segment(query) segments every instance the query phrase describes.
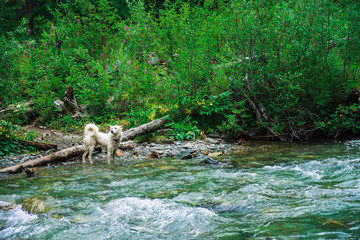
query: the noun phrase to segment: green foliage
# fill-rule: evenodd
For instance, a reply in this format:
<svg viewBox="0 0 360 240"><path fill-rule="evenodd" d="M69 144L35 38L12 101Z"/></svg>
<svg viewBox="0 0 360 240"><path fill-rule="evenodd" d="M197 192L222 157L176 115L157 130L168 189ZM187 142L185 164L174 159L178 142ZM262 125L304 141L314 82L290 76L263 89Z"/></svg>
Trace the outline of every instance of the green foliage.
<svg viewBox="0 0 360 240"><path fill-rule="evenodd" d="M76 120L72 118L69 116L62 116L54 119L53 118L50 125L57 128L62 130L63 131L71 132L82 133L83 131L83 127L88 123L92 121L88 119L90 118L84 117L79 120Z"/></svg>
<svg viewBox="0 0 360 240"><path fill-rule="evenodd" d="M171 132L167 133L167 137L173 140L190 140L194 141L194 140L202 135L202 132L198 129L196 125L199 124L195 121L191 121L191 117L187 117L182 120L184 121L176 122L173 121L169 123L166 126L171 128L172 130Z"/></svg>
<svg viewBox="0 0 360 240"><path fill-rule="evenodd" d="M23 150L33 150L33 148L31 147L26 147L22 145L18 142L16 137L14 135L14 131L17 130L17 127L10 123L3 120L0 120L0 156L9 155L7 154L20 152Z"/></svg>
<svg viewBox="0 0 360 240"><path fill-rule="evenodd" d="M326 132L326 134L330 136L334 136L334 138L341 137L355 136L357 137L359 136L360 128L359 122L360 120L360 109L358 104L351 104L353 105L345 106L341 105L336 109L335 113L331 114L327 121L320 122L316 123L321 130Z"/></svg>
<svg viewBox="0 0 360 240"><path fill-rule="evenodd" d="M77 101L98 110L91 120L99 123L125 121L132 127L165 115L172 106L172 113L183 117L171 125L178 134L174 139L182 139L198 137L197 129L203 129L207 132L219 131L233 137L249 130L265 133L265 126L282 135L294 135L298 138L307 138L316 127L315 122L325 122L340 104L344 105L351 88L359 86L358 76L360 48L358 43L360 39L359 22L360 4L355 1L312 1L308 0L268 1L246 0L230 1L140 1L86 0L50 2L35 21L41 29L29 35L30 18L14 23L9 19L11 31L0 36L0 72L1 76L0 87L3 92L0 97L1 109L24 100L31 100L37 113L44 122L58 124L66 129L82 125L66 117L60 118L54 106L54 100L63 98L65 87L69 85L74 87ZM267 115L257 119L250 101L265 110ZM8 9L14 9L15 14L26 6L22 3L17 7L9 1L1 5Z"/></svg>

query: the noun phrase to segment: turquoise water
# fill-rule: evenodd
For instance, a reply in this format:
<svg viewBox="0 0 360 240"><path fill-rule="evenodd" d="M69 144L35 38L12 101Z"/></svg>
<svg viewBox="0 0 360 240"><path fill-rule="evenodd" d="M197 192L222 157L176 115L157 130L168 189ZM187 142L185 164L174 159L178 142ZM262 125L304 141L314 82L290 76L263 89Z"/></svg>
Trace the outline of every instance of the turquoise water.
<svg viewBox="0 0 360 240"><path fill-rule="evenodd" d="M0 205L17 204L14 209L4 211L0 210L0 239L194 239L360 239L360 140L334 143L292 144L269 143L253 146L254 151L249 151L220 159L221 165L202 165L199 159L183 160L173 158L139 161L118 159L115 165L108 166L102 161L91 166L76 164L42 169L36 176L27 179L25 175L0 176ZM47 207L44 213L29 213L23 209L24 199L39 199Z"/></svg>

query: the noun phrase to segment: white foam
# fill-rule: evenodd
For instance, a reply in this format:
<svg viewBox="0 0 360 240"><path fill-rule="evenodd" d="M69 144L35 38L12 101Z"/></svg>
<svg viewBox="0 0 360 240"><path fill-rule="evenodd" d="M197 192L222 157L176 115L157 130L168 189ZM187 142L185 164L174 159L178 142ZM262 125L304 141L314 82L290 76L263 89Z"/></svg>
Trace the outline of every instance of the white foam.
<svg viewBox="0 0 360 240"><path fill-rule="evenodd" d="M217 216L214 212L203 208L191 207L165 199L142 199L134 197L126 197L128 198L117 199L112 201L104 206L102 213L104 215L100 218L108 219L104 221L111 221L112 227L112 231L117 231L121 229L135 230L139 232L148 232L167 233L175 231L179 233L187 233L194 237L199 234L212 224Z"/></svg>
<svg viewBox="0 0 360 240"><path fill-rule="evenodd" d="M300 168L297 164L296 166L293 170L301 173L306 176L310 177L314 179L319 180L323 177L322 175L318 173L320 171L318 170L308 170Z"/></svg>
<svg viewBox="0 0 360 240"><path fill-rule="evenodd" d="M0 239L5 239L18 233L25 232L29 227L28 223L37 219L39 217L38 216L34 214L30 214L26 212L21 209L21 206L20 206L15 207L15 208L5 212L2 212L2 214L0 214L0 221L5 223L5 227L4 229L0 231Z"/></svg>

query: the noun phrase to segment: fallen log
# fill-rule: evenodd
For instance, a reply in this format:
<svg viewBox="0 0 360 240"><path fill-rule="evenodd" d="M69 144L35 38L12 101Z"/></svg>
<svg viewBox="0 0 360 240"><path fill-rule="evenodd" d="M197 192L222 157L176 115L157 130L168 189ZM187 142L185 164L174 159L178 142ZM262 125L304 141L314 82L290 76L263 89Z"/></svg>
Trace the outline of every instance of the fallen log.
<svg viewBox="0 0 360 240"><path fill-rule="evenodd" d="M22 172L24 169L44 165L51 163L55 163L64 161L80 156L84 153L85 149L84 145L80 145L61 150L49 155L32 160L16 165L1 169L0 168L0 173L9 173L13 174ZM154 120L148 123L135 128L129 129L123 133L123 140L130 140L136 137L150 132L156 130L164 125L167 121L167 116L159 119ZM135 145L133 143L129 142L125 142L119 147L122 149L128 149Z"/></svg>
<svg viewBox="0 0 360 240"><path fill-rule="evenodd" d="M79 145L81 146L77 146L65 149L49 155L32 160L30 160L20 164L5 168L0 170L0 173L9 173L13 174L22 172L23 169L29 168L37 166L45 165L49 163L54 163L64 161L68 159L73 158L82 154L85 150L84 145Z"/></svg>
<svg viewBox="0 0 360 240"><path fill-rule="evenodd" d="M125 141L133 139L138 136L146 134L151 132L160 128L167 122L167 117L169 116L165 116L165 117L151 121L151 122L144 124L138 127L133 128L128 130L123 133L122 141Z"/></svg>

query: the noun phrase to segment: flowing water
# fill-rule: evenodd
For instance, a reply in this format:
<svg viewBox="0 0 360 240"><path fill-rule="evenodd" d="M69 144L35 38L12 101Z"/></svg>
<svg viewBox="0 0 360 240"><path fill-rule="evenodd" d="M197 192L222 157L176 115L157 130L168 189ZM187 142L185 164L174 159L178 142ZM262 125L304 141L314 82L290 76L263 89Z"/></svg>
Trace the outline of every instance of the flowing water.
<svg viewBox="0 0 360 240"><path fill-rule="evenodd" d="M334 143L316 143L303 145L278 143L262 145L244 154L228 156L217 165L204 165L198 160L162 159L139 161L129 160L119 161L114 165L109 166L100 161L91 166L76 164L42 169L39 174L29 179L24 175L0 176L0 205L16 205L12 210L0 210L0 239L192 239L360 239L360 140ZM46 209L41 213L29 213L24 206L25 199L37 199Z"/></svg>

